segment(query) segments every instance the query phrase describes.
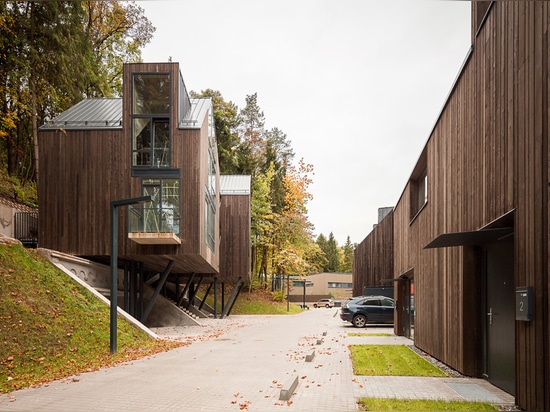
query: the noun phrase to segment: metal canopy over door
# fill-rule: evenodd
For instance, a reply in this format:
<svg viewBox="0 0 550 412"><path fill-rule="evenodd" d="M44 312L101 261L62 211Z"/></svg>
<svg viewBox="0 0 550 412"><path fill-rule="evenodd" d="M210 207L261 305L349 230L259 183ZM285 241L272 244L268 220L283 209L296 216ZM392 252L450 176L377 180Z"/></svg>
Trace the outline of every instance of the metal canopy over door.
<svg viewBox="0 0 550 412"><path fill-rule="evenodd" d="M483 272L485 291L485 295L484 350L484 374L491 383L511 394L515 395L515 304L514 281L514 236L510 235L504 239L494 243L483 245Z"/></svg>

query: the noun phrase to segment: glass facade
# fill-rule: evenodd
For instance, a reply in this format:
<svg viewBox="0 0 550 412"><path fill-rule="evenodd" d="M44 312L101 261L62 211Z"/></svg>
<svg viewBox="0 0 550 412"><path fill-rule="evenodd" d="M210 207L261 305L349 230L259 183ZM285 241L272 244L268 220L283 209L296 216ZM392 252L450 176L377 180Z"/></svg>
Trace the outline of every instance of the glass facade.
<svg viewBox="0 0 550 412"><path fill-rule="evenodd" d="M132 166L146 168L163 168L170 167L171 161L170 116L171 93L170 92L170 74L149 74L135 73L133 77L132 112Z"/></svg>
<svg viewBox="0 0 550 412"><path fill-rule="evenodd" d="M154 233L173 233L179 236L180 228L180 183L179 179L171 178L145 178L142 180L143 196L151 196L151 202L141 205L141 218L139 219L141 224L141 230L133 230L136 231Z"/></svg>

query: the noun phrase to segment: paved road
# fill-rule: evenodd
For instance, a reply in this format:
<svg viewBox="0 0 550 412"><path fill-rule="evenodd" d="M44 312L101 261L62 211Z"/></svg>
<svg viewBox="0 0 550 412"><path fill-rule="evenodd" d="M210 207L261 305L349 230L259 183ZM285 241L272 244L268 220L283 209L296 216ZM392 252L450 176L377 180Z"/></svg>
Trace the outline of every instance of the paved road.
<svg viewBox="0 0 550 412"><path fill-rule="evenodd" d="M234 316L221 320L211 319L204 321L205 326L156 329L157 334L192 341L190 345L126 364L80 375L36 388L27 389L0 396L0 411L202 411L330 411L357 411L356 398L368 396L408 398L490 400L496 403L514 403L513 398L482 380L457 378L361 377L353 375L348 348L348 344L361 343L412 344L410 340L400 337L350 337L347 333L359 331L340 320L335 309L321 308L290 316ZM297 377L298 385L289 401L279 400L281 389L287 388ZM373 327L363 331L392 332L389 328ZM314 355L312 362L306 362L306 355Z"/></svg>

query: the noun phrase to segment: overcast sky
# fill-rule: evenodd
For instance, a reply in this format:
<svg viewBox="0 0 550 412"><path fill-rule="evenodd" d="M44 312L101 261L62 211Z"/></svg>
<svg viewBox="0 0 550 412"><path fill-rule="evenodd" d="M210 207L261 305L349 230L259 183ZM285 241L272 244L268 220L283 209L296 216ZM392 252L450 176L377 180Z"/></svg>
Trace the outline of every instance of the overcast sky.
<svg viewBox="0 0 550 412"><path fill-rule="evenodd" d="M267 128L277 127L287 135L296 154L296 161L301 158L314 166L313 184L309 192L315 197L308 205L309 219L315 227L315 235L333 233L339 245L343 245L349 235L353 243L359 243L369 234L377 220L378 208L396 205L470 47L470 1L419 0L154 0L138 2L156 29L153 40L143 51L144 62L178 61L187 88L196 92L209 88L220 91L225 100L244 108L246 95L257 93L259 106L264 112Z"/></svg>

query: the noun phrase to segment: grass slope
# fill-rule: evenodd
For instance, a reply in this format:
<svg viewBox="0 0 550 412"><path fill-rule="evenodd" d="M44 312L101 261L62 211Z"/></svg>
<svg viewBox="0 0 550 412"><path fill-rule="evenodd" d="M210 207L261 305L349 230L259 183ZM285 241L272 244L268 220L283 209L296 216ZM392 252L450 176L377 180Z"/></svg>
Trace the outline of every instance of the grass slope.
<svg viewBox="0 0 550 412"><path fill-rule="evenodd" d="M167 350L182 344L155 340L122 318L118 319L118 353L110 355L110 326L109 307L33 251L29 251L19 245L0 245L0 328L2 339L0 343L0 394L6 392L93 370Z"/></svg>

